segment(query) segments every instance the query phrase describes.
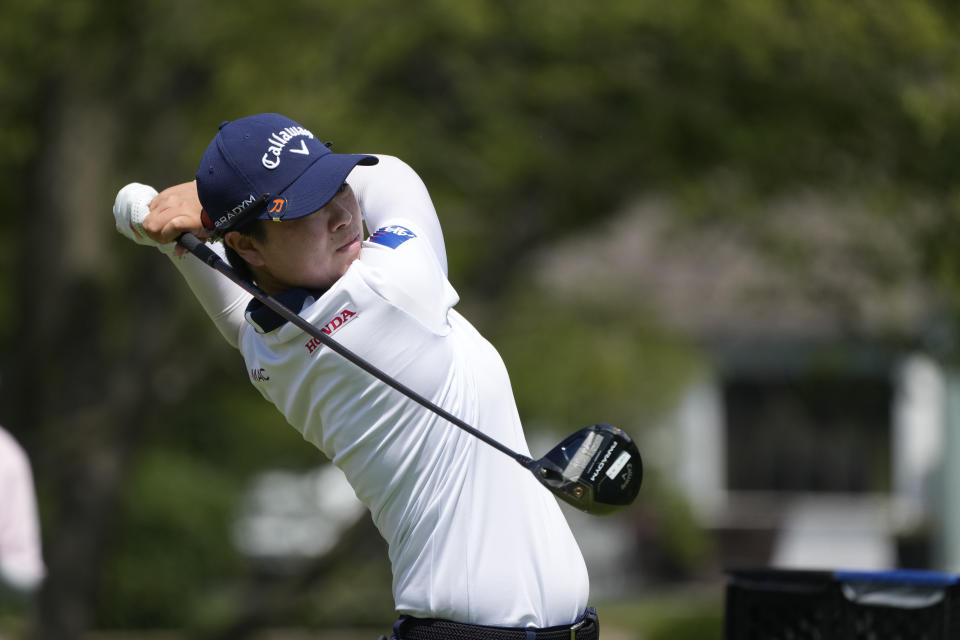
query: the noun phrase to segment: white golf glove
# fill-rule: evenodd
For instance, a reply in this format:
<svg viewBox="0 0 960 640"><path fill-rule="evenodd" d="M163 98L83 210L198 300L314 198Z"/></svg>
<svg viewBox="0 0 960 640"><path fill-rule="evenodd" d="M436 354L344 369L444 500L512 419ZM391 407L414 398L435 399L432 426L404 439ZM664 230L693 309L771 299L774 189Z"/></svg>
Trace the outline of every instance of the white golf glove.
<svg viewBox="0 0 960 640"><path fill-rule="evenodd" d="M126 237L141 245L159 247L160 244L149 238L143 230L142 223L149 213L149 204L159 193L151 186L138 183L130 183L121 189L117 194L113 209L117 230Z"/></svg>

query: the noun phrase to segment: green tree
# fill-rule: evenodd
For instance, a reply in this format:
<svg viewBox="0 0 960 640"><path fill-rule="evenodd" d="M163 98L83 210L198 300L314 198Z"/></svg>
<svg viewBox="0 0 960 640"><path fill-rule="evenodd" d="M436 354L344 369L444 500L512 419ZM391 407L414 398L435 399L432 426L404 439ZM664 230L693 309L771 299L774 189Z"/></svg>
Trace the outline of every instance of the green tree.
<svg viewBox="0 0 960 640"><path fill-rule="evenodd" d="M291 464L309 463L267 406L238 417L229 407L251 404L239 361L217 338L161 257L127 244L115 234L107 212L117 188L132 180L164 185L189 179L218 121L265 110L289 113L344 150L391 153L405 158L424 176L445 223L453 282L505 352L527 421L549 423L610 411L628 417L633 398L661 407L693 360L684 348L664 347L663 331L642 321L639 303L619 326L615 312L598 310L610 330L594 352L584 346L584 320L563 301L545 300L522 279L537 248L592 229L642 193L669 193L685 204L692 225L727 221L760 230L764 198L802 187L859 193L878 215L892 218L924 249L926 275L950 303L954 323L960 294L956 246L959 197L953 179L958 136L958 18L954 5L936 0L767 2L757 0L583 3L425 0L414 5L368 0L352 2L231 3L135 0L121 5L17 0L0 5L0 188L8 214L0 230L3 384L0 419L24 442L38 467L50 577L42 596L40 637L70 640L94 624L178 624L173 582L151 594L165 609L114 618L110 607L129 586L115 577L136 567L130 555L154 552L161 542L144 531L163 513L180 536L170 558L210 553L210 534L224 523L227 502L256 466L252 443ZM206 584L241 570L233 558L182 567L183 584ZM545 368L537 344L571 344L572 362ZM667 367L668 375L651 381L635 374L631 360L651 357ZM585 389L560 368L594 367L597 386ZM913 213L919 201L932 213L920 225ZM257 423L238 438L228 425ZM192 520L195 509L204 509L210 523ZM196 407L210 407L207 421L194 416Z"/></svg>

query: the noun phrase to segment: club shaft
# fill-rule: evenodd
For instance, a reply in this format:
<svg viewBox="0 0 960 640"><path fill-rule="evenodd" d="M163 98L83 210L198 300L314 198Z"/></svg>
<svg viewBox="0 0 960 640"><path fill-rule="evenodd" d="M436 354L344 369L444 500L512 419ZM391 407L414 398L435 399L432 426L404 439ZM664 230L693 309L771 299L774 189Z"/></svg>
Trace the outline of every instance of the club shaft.
<svg viewBox="0 0 960 640"><path fill-rule="evenodd" d="M327 347L355 365L412 400L470 434L512 458L527 468L533 459L514 451L445 410L391 376L333 339L282 303L243 278L203 242L189 232L181 235L177 242L200 260L221 273L276 313L322 343Z"/></svg>

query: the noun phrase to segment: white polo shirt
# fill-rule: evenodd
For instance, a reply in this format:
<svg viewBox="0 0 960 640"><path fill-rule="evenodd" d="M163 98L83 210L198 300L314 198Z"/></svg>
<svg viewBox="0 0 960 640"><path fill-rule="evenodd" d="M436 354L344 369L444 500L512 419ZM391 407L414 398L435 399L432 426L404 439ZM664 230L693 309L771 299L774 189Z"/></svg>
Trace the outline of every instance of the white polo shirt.
<svg viewBox="0 0 960 640"><path fill-rule="evenodd" d="M393 571L393 592L398 613L502 626L551 626L573 622L587 606L588 578L582 555L554 497L516 462L430 412L253 302L239 331L239 344L254 386L281 411L289 423L341 468L388 544ZM331 337L426 398L518 452L529 455L507 372L496 350L453 308L459 298L447 279L442 241L432 204L416 174L398 159L381 156L380 165L357 168L349 177L372 235L344 276L325 292L289 291L280 298ZM204 305L214 318L236 317L236 300L206 300ZM190 282L195 291L202 293L206 285Z"/></svg>
<svg viewBox="0 0 960 640"><path fill-rule="evenodd" d="M37 588L46 574L42 557L40 531L35 492L30 464L25 452L8 432L0 427L0 580L18 589L30 591Z"/></svg>

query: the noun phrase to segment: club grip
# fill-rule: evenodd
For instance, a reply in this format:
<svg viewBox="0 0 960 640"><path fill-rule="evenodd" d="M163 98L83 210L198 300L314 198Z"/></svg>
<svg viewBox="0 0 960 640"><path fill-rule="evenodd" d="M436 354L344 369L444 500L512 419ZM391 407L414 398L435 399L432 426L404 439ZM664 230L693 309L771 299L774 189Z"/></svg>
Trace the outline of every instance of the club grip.
<svg viewBox="0 0 960 640"><path fill-rule="evenodd" d="M177 239L177 243L184 247L199 259L210 266L213 266L222 259L203 242L190 232L185 232Z"/></svg>

